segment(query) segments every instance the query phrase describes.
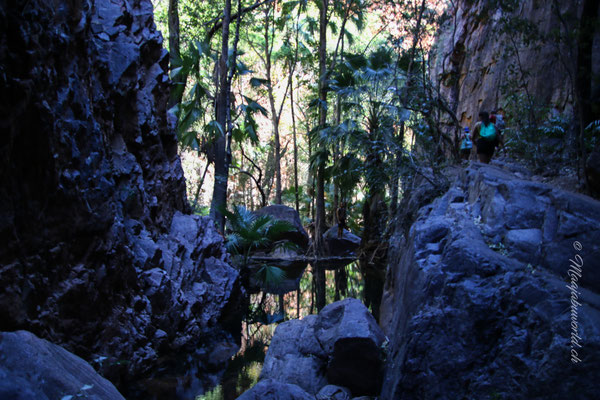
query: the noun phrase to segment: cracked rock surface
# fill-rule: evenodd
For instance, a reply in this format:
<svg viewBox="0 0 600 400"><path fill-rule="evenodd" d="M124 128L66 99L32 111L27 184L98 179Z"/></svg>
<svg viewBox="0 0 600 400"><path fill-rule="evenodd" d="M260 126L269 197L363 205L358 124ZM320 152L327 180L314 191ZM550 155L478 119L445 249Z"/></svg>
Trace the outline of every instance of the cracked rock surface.
<svg viewBox="0 0 600 400"><path fill-rule="evenodd" d="M0 87L0 121L2 157L0 161L0 241L0 330L27 330L54 343L60 344L87 361L102 359L101 372L121 389L130 381L149 376L162 361L177 354L194 354L197 370L208 372L218 370L214 348L235 350L236 315L240 290L237 270L231 267L221 237L208 219L189 215L173 122L166 110L170 87L167 73L168 55L162 47L162 37L155 27L151 0L16 1L2 0L0 4Z"/></svg>
<svg viewBox="0 0 600 400"><path fill-rule="evenodd" d="M393 237L381 317L382 327L390 339L381 399L449 399L466 398L539 399L591 398L595 396L600 360L600 203L584 195L567 192L525 178L521 175L496 166L474 163L461 173L447 192L429 204L424 200L411 227L405 230L400 228ZM576 326L581 348L574 346L582 362L571 362L572 304L570 268L578 256L583 260L580 277L576 278L578 308ZM418 190L413 193L415 199L428 199Z"/></svg>

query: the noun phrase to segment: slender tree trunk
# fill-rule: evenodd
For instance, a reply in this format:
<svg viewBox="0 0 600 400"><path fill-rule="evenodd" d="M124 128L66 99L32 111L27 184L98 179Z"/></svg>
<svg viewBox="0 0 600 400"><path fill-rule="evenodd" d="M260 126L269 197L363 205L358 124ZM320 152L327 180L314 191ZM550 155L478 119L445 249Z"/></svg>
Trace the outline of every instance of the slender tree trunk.
<svg viewBox="0 0 600 400"><path fill-rule="evenodd" d="M313 222L316 218L315 205L315 182L314 175L309 168L308 180L307 185L310 189L309 193L311 197L309 208L309 215ZM308 142L308 159L310 160L312 157L312 146L313 146L308 123L307 124L307 130L306 135ZM315 241L316 222L313 225L313 241Z"/></svg>
<svg viewBox="0 0 600 400"><path fill-rule="evenodd" d="M341 296L347 296L347 281L346 266L335 269L335 296L334 301L340 300Z"/></svg>
<svg viewBox="0 0 600 400"><path fill-rule="evenodd" d="M300 303L301 293L300 288L298 288L296 294L297 298L296 299L297 319L300 319Z"/></svg>
<svg viewBox="0 0 600 400"><path fill-rule="evenodd" d="M293 64L290 61L289 68L289 77L290 101L292 124L293 141L294 173L295 199L295 206L298 213L300 212L299 199L298 168L298 150L297 141L296 120L295 115L294 94L293 77L295 68L298 62L299 56L299 36L300 28L299 26L300 12L299 8L296 18L295 35L295 50ZM299 307L298 309L298 319L299 317Z"/></svg>
<svg viewBox="0 0 600 400"><path fill-rule="evenodd" d="M274 141L275 159L275 204L282 204L281 166L281 152L279 132L279 121L280 117L276 109L273 84L272 75L272 54L274 35L271 38L271 26L274 22L275 5L266 8L265 13L264 33L265 47L265 62L266 76L268 83L267 87L269 102L271 110L271 117Z"/></svg>
<svg viewBox="0 0 600 400"><path fill-rule="evenodd" d="M319 29L319 47L318 51L319 57L319 97L320 101L319 108L319 129L325 128L327 121L327 94L326 75L327 71L326 60L328 15L327 14L329 1L323 0L320 10ZM321 255L324 251L323 234L325 230L325 161L321 161L317 169L316 218L315 235L315 247L317 254ZM319 149L323 151L326 149Z"/></svg>
<svg viewBox="0 0 600 400"><path fill-rule="evenodd" d="M337 210L339 206L341 201L344 201L343 196L340 200L340 189L338 184L334 182L334 187L333 216L332 220L334 225L339 223L337 216ZM336 109L335 120L336 126L339 126L341 122L341 95L337 92L336 99ZM343 58L344 46L344 34L345 26L348 16L348 10L342 23L342 28L340 32L338 43L341 41L341 53ZM333 155L334 165L337 163L340 157L340 144L337 140L333 148ZM332 70L336 66L332 64ZM337 277L337 269L335 273ZM348 8L349 11L350 4ZM337 50L336 53L337 56Z"/></svg>
<svg viewBox="0 0 600 400"><path fill-rule="evenodd" d="M295 197L295 207L297 212L300 213L299 198L298 169L298 153L297 140L296 123L294 107L294 102L293 73L293 69L290 63L290 73L289 77L290 83L290 102L292 123L293 145L293 155L294 159L293 163L294 167L294 175Z"/></svg>
<svg viewBox="0 0 600 400"><path fill-rule="evenodd" d="M178 8L179 0L169 0L168 15L169 43L169 54L171 69L172 69L175 63L174 61L180 59L180 28ZM185 78L180 74L174 78L172 93L170 97L168 105L169 109L176 105L181 103L183 92L178 86L185 85Z"/></svg>
<svg viewBox="0 0 600 400"><path fill-rule="evenodd" d="M326 272L325 267L315 262L316 274L316 303L317 311L319 312L325 307L326 303Z"/></svg>
<svg viewBox="0 0 600 400"><path fill-rule="evenodd" d="M279 296L279 300L280 312L283 317L285 317L285 299L284 294L280 294Z"/></svg>
<svg viewBox="0 0 600 400"><path fill-rule="evenodd" d="M170 60L171 62L175 59L180 57L180 29L178 7L179 0L169 0L168 15L169 43Z"/></svg>
<svg viewBox="0 0 600 400"><path fill-rule="evenodd" d="M207 162L203 173L201 178L199 182L195 193L194 200L192 208L193 210L197 210L196 209L203 184L208 170L210 165L211 164Z"/></svg>
<svg viewBox="0 0 600 400"><path fill-rule="evenodd" d="M397 138L397 143L400 148L399 150L395 152L395 164L394 169L392 173L392 179L390 193L391 191L390 210L390 220L392 220L396 215L399 197L399 184L401 163L402 157L402 153L404 138L405 126L404 122L401 122L399 134Z"/></svg>
<svg viewBox="0 0 600 400"><path fill-rule="evenodd" d="M221 53L218 66L218 73L219 85L216 98L216 105L215 109L216 119L221 128L221 133L216 140L214 145L215 155L215 175L210 213L219 231L223 233L224 227L224 215L221 210L226 207L228 174L228 162L226 154L227 146L227 127L229 108L229 96L230 88L228 82L228 65L230 26L231 0L225 0L225 7L223 11L222 40Z"/></svg>
<svg viewBox="0 0 600 400"><path fill-rule="evenodd" d="M323 0L320 12L319 27L320 25L319 46L319 97L320 101L319 108L319 129L324 129L327 122L327 93L326 76L327 72L326 59L327 32L328 18L327 14L329 2L328 0ZM324 247L323 234L325 230L325 160L321 160L317 169L316 207L315 242L315 249L317 256L324 254ZM320 311L325 305L326 276L324 267L316 266L316 284L317 310ZM326 149L320 149L321 152Z"/></svg>

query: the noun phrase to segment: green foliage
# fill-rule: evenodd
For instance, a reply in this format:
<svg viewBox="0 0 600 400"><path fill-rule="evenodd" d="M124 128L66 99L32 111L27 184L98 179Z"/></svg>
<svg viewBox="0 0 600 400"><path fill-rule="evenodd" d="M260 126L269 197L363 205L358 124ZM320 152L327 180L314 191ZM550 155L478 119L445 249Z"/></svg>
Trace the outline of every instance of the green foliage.
<svg viewBox="0 0 600 400"><path fill-rule="evenodd" d="M262 264L256 272L255 276L257 280L266 286L271 286L275 287L284 281L286 277L285 271L278 267L274 266L270 266L266 264Z"/></svg>
<svg viewBox="0 0 600 400"><path fill-rule="evenodd" d="M260 216L239 205L234 207L234 211L222 210L227 219L228 229L226 246L228 251L233 254L237 254L243 256L243 267L247 266L251 250L252 251L271 244L280 237L282 233L294 231L295 227L287 221L277 220L268 215ZM263 272L265 277L272 277L277 275L277 271L271 270Z"/></svg>
<svg viewBox="0 0 600 400"><path fill-rule="evenodd" d="M204 66L214 60L206 43L194 42L182 53L181 58L174 61L171 67L171 78L174 82L176 88L171 94L173 101L183 96L183 100L180 104L176 104L170 111L176 115L178 121L177 126L177 137L182 146L200 151L201 143L201 134L196 123L205 118L209 111L208 101L212 96L209 89L210 85L210 77L205 74ZM217 131L222 134L223 128L215 129L214 122L206 125L205 131L208 135L207 141L211 142L214 138ZM188 92L184 94L188 79L192 80L193 84Z"/></svg>
<svg viewBox="0 0 600 400"><path fill-rule="evenodd" d="M507 117L507 127L503 133L506 149L513 155L538 167L557 161L548 155L554 155L561 157L567 156L562 152L570 150L568 146L561 145L557 146L557 143L566 143L569 123L569 119L565 116L552 111L548 106L535 101L530 101L524 93L515 93L509 97L505 108Z"/></svg>

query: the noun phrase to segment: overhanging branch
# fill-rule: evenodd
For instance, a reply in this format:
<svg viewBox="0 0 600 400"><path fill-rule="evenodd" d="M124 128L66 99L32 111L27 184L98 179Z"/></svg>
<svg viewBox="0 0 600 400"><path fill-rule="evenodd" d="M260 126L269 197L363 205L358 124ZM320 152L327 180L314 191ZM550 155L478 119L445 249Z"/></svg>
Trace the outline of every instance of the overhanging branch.
<svg viewBox="0 0 600 400"><path fill-rule="evenodd" d="M247 7L243 8L240 15L240 13L236 13L231 15L230 19L233 20L239 18L237 17L252 11L265 4L271 3L274 0L264 0L262 1L258 1L252 5ZM213 36L221 29L223 21L222 16L218 16L215 20L214 24L211 29L207 33L206 38L206 42L210 42Z"/></svg>

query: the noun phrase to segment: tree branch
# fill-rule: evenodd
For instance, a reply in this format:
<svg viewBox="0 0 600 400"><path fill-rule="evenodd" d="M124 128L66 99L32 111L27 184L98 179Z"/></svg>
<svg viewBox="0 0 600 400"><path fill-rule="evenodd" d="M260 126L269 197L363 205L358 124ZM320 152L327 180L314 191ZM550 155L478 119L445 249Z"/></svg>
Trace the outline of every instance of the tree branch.
<svg viewBox="0 0 600 400"><path fill-rule="evenodd" d="M258 1L252 5L242 9L240 13L239 12L231 15L230 20L237 19L240 14L242 15L252 11L265 4L271 3L274 0L264 0L262 1ZM221 27L223 22L222 17L217 17L216 21L215 21L213 26L207 33L206 38L206 42L210 42L213 36L218 32Z"/></svg>

